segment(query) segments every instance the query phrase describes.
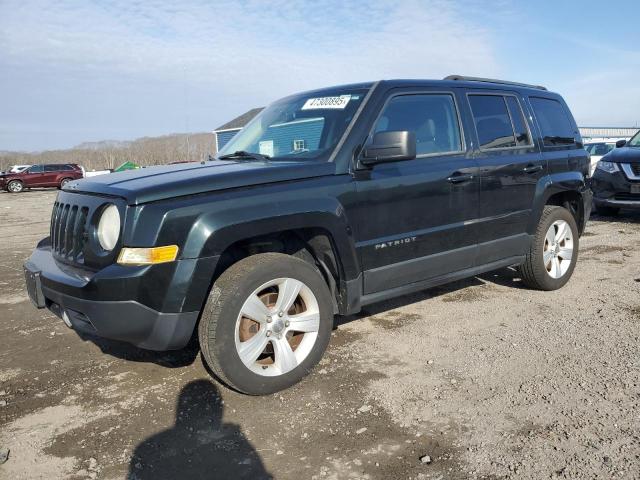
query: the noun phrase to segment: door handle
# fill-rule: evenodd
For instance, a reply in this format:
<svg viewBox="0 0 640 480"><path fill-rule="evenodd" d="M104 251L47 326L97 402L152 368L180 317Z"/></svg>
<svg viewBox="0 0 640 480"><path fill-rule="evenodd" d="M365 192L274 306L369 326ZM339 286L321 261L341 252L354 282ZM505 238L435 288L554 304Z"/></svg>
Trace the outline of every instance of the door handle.
<svg viewBox="0 0 640 480"><path fill-rule="evenodd" d="M447 181L453 184L456 184L466 182L471 180L474 178L473 175L469 174L455 174L447 178Z"/></svg>
<svg viewBox="0 0 640 480"><path fill-rule="evenodd" d="M543 166L541 165L529 165L523 168L523 172L528 173L526 174L535 173L541 171L543 168Z"/></svg>

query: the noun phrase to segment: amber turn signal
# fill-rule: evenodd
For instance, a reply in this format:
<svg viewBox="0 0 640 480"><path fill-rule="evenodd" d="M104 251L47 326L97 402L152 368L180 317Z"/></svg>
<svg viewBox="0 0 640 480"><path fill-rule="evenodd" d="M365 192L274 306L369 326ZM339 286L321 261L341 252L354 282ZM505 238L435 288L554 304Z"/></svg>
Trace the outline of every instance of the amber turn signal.
<svg viewBox="0 0 640 480"><path fill-rule="evenodd" d="M175 245L168 246L147 248L132 248L126 247L122 248L118 258L118 263L124 265L147 265L171 262L177 258L179 247Z"/></svg>

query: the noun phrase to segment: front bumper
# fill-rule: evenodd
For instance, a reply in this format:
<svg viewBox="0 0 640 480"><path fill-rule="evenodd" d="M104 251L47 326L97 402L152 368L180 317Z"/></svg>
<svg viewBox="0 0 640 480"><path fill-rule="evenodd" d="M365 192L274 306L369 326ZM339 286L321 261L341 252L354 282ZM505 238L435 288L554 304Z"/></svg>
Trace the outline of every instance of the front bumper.
<svg viewBox="0 0 640 480"><path fill-rule="evenodd" d="M47 242L43 241L24 264L25 276L29 296L36 307L49 309L82 336L86 334L127 342L148 350L173 350L182 348L189 342L207 293L212 270L218 258L187 259L157 266L127 267L113 265L96 272L64 264L55 259Z"/></svg>
<svg viewBox="0 0 640 480"><path fill-rule="evenodd" d="M640 209L640 181L630 181L622 171L611 173L604 172L597 169L592 179L592 188L594 195L593 201L596 207L601 206L616 208L636 209Z"/></svg>

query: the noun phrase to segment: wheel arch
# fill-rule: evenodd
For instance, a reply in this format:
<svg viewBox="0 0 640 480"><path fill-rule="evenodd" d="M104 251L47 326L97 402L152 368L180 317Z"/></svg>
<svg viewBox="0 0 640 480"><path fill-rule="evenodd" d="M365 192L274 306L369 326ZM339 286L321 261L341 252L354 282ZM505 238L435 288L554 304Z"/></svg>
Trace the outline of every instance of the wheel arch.
<svg viewBox="0 0 640 480"><path fill-rule="evenodd" d="M589 192L589 188L582 174L578 172L566 172L564 173L544 177L538 184L532 217L528 227L528 233L533 234L540 219L545 206L550 205L560 206L569 210L574 217L578 226L580 236L584 231L590 210L586 205L590 198Z"/></svg>
<svg viewBox="0 0 640 480"><path fill-rule="evenodd" d="M214 283L224 271L239 260L258 253L275 252L294 255L316 266L327 283L334 299L334 311L341 314L348 310L347 282L358 277L360 268L350 227L341 205L334 199L327 204L328 199L319 200L314 206L323 206L322 210L300 212L291 210L296 205L276 203L255 208L209 212L200 216L193 222L190 230L184 241L182 255L187 258L219 257L210 275L210 285L206 292L207 296ZM285 204L290 212L285 212ZM254 219L257 212L261 215ZM206 294L202 304L206 301Z"/></svg>

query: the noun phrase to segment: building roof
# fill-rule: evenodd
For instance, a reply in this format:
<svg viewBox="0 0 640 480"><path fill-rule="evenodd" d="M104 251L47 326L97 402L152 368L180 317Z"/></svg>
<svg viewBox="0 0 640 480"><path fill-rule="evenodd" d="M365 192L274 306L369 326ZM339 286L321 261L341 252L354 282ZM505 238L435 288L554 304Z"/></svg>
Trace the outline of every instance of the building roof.
<svg viewBox="0 0 640 480"><path fill-rule="evenodd" d="M258 108L254 108L237 117L215 129L215 132L224 130L228 130L241 129L259 113L265 108L263 106Z"/></svg>
<svg viewBox="0 0 640 480"><path fill-rule="evenodd" d="M608 138L619 137L630 137L637 133L640 127L579 127L580 132L583 137L599 137Z"/></svg>

